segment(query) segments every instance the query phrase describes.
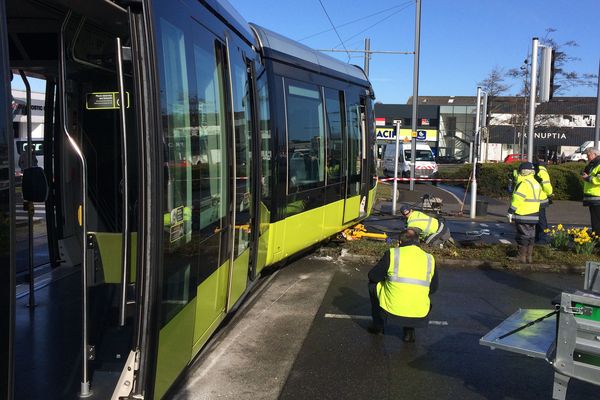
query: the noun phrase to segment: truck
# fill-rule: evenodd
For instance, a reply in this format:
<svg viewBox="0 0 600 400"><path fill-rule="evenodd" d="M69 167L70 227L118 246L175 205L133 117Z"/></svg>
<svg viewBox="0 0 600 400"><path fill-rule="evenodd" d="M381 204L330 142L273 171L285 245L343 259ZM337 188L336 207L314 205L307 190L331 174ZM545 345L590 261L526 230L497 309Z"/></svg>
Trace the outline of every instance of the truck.
<svg viewBox="0 0 600 400"><path fill-rule="evenodd" d="M586 141L572 154L566 158L568 161L581 162L587 162L587 157L584 151L589 148L593 146L594 142L592 141Z"/></svg>
<svg viewBox="0 0 600 400"><path fill-rule="evenodd" d="M437 175L438 167L433 153L429 145L422 143L417 143L416 146L415 178L433 178ZM411 142L400 143L398 158L398 176L404 178L409 178L412 165L411 158ZM384 155L383 166L383 171L385 176L394 176L394 164L396 148L396 143L391 143L386 146Z"/></svg>

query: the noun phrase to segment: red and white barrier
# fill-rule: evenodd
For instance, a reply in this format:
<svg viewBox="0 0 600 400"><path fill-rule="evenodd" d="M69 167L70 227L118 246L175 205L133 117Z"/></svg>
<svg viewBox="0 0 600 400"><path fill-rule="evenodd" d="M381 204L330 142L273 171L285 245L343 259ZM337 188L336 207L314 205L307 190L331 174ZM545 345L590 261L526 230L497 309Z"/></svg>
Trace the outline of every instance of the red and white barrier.
<svg viewBox="0 0 600 400"><path fill-rule="evenodd" d="M397 181L426 181L447 182L467 182L471 180L469 179L452 179L432 178L397 178ZM383 182L394 181L394 180L393 176L392 178L388 178L378 179L379 182Z"/></svg>

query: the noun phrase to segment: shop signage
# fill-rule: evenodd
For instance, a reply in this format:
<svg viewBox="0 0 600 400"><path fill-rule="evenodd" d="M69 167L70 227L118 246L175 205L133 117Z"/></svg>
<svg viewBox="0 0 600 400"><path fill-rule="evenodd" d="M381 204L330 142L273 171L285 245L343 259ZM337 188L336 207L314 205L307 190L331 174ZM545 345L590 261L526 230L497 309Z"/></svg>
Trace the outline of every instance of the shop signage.
<svg viewBox="0 0 600 400"><path fill-rule="evenodd" d="M419 141L437 141L438 133L436 129L417 130L415 137L410 129L400 129L400 140L410 140L413 136ZM391 127L376 127L376 140L396 140L396 132L395 128Z"/></svg>

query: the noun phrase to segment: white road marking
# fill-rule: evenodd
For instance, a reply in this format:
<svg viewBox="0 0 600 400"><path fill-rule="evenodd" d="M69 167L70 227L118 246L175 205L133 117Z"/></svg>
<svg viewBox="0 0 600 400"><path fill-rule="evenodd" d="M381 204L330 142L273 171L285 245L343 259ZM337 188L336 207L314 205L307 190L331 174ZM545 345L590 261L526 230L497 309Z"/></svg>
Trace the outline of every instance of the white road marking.
<svg viewBox="0 0 600 400"><path fill-rule="evenodd" d="M495 226L498 227L502 227L502 225L498 223L496 223Z"/></svg>
<svg viewBox="0 0 600 400"><path fill-rule="evenodd" d="M361 315L339 314L335 314L328 313L324 314L324 318L341 319L364 320L371 320L372 318L371 316ZM446 326L449 325L447 321L430 320L428 323L430 325L442 326Z"/></svg>
<svg viewBox="0 0 600 400"><path fill-rule="evenodd" d="M327 313L323 316L326 318L341 319L348 319L367 320L371 320L372 316L359 315L339 314L333 314Z"/></svg>
<svg viewBox="0 0 600 400"><path fill-rule="evenodd" d="M431 320L427 323L429 323L429 325L446 326L448 325L448 323L447 321L443 321Z"/></svg>
<svg viewBox="0 0 600 400"><path fill-rule="evenodd" d="M485 227L487 228L489 225L484 223L480 223L480 226Z"/></svg>
<svg viewBox="0 0 600 400"><path fill-rule="evenodd" d="M446 192L455 198L458 202L460 204L464 206L463 201L459 198L453 193L450 191L445 189L438 186L438 190L439 189Z"/></svg>
<svg viewBox="0 0 600 400"><path fill-rule="evenodd" d="M511 242L509 240L505 239L499 239L500 242L504 244L511 244Z"/></svg>

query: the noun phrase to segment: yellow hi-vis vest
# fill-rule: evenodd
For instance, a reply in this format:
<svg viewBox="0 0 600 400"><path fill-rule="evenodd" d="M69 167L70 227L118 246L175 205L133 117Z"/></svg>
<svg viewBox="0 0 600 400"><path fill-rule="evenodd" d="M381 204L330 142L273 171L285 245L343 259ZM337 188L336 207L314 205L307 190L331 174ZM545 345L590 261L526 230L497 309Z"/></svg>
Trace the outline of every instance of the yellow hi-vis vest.
<svg viewBox="0 0 600 400"><path fill-rule="evenodd" d="M423 318L429 313L430 307L429 291L431 281L435 271L435 261L432 255L413 245L390 249L390 262L387 279L377 284L377 293L380 306L389 313L398 316L416 318Z"/></svg>
<svg viewBox="0 0 600 400"><path fill-rule="evenodd" d="M413 210L407 220L407 228L419 228L421 231L420 235L423 240L429 236L437 232L439 228L439 223L437 219L431 217L424 213L414 210Z"/></svg>
<svg viewBox="0 0 600 400"><path fill-rule="evenodd" d="M508 212L515 215L515 221L521 223L537 223L539 219L539 211L543 191L540 185L533 175L520 176L512 196L511 205Z"/></svg>
<svg viewBox="0 0 600 400"><path fill-rule="evenodd" d="M584 182L583 191L584 195L583 200L583 206L595 206L600 205L600 162L596 166L594 166L588 174L589 176ZM592 162L596 161L595 158Z"/></svg>
<svg viewBox="0 0 600 400"><path fill-rule="evenodd" d="M545 166L540 165L538 168L538 171L536 175L538 179L538 181L541 185L544 192L547 196L551 196L553 193L553 189L550 178L549 174Z"/></svg>
<svg viewBox="0 0 600 400"><path fill-rule="evenodd" d="M544 166L538 166L539 170L534 176L535 180L542 186L542 191L540 195L540 207L547 207L550 205L548 197L552 195L553 190L547 170ZM518 185L524 177L519 174L517 170L513 170L514 182L514 189L515 191Z"/></svg>

